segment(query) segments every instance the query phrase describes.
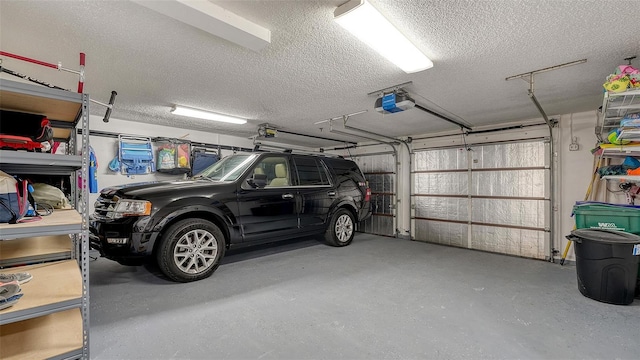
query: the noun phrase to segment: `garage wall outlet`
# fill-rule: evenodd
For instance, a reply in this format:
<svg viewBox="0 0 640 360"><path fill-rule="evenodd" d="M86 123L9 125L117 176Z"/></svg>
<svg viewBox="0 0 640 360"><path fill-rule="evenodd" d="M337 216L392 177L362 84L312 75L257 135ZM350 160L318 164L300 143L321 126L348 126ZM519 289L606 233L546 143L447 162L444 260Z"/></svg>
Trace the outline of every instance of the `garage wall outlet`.
<svg viewBox="0 0 640 360"><path fill-rule="evenodd" d="M572 151L577 151L579 150L579 146L577 137L572 137L571 142L569 146L569 150Z"/></svg>

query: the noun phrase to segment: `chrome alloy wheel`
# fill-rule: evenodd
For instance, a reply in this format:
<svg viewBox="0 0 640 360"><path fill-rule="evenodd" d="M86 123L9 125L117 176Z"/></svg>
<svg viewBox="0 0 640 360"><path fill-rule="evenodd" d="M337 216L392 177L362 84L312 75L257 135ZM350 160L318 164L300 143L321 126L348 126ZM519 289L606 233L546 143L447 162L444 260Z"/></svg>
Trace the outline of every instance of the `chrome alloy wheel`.
<svg viewBox="0 0 640 360"><path fill-rule="evenodd" d="M337 239L341 242L347 242L351 237L353 233L353 224L352 220L350 216L346 214L342 214L335 222L335 234Z"/></svg>
<svg viewBox="0 0 640 360"><path fill-rule="evenodd" d="M214 264L218 251L217 243L215 237L208 231L199 229L195 229L184 234L177 242L175 247L173 256L175 265L183 272L191 274L197 274L207 270Z"/></svg>

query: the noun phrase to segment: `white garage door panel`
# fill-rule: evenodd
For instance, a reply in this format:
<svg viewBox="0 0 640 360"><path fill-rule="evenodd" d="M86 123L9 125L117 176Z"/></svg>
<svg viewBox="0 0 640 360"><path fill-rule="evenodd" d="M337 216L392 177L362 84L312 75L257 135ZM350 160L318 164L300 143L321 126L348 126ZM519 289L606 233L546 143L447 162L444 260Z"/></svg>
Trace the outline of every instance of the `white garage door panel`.
<svg viewBox="0 0 640 360"><path fill-rule="evenodd" d="M444 194L466 195L468 192L468 175L467 170L463 172L449 172L445 173L441 172L425 173L417 173L414 177L414 193L423 195Z"/></svg>
<svg viewBox="0 0 640 360"><path fill-rule="evenodd" d="M469 219L469 200L466 198L454 198L432 197L421 196L415 198L415 217L465 221Z"/></svg>
<svg viewBox="0 0 640 360"><path fill-rule="evenodd" d="M372 234L387 236L394 236L394 218L391 216L374 215L370 218L360 223L356 231Z"/></svg>
<svg viewBox="0 0 640 360"><path fill-rule="evenodd" d="M545 148L544 143L540 141L534 142L527 142L473 146L473 168L517 168L545 166Z"/></svg>
<svg viewBox="0 0 640 360"><path fill-rule="evenodd" d="M415 228L417 237L419 233L419 240L459 247L467 247L468 229L468 225L459 223L436 221L416 221Z"/></svg>
<svg viewBox="0 0 640 360"><path fill-rule="evenodd" d="M488 251L541 259L545 258L545 243L549 241L548 232L548 197L549 171L547 163L548 144L541 140L537 141L471 146L471 152L464 149L444 149L417 151L414 156L413 185L413 213L414 239L419 240Z"/></svg>
<svg viewBox="0 0 640 360"><path fill-rule="evenodd" d="M545 232L541 231L510 228L489 226L472 225L471 248L474 249L540 259L545 259L544 245L545 241Z"/></svg>
<svg viewBox="0 0 640 360"><path fill-rule="evenodd" d="M545 226L545 210L546 202L539 200L514 200L492 199L473 199L472 210L472 222L488 224L499 224L524 227L536 228L543 230Z"/></svg>
<svg viewBox="0 0 640 360"><path fill-rule="evenodd" d="M414 158L415 170L438 170L467 169L468 165L467 164L466 151L459 149L436 149L438 150L420 151L415 153Z"/></svg>
<svg viewBox="0 0 640 360"><path fill-rule="evenodd" d="M544 198L545 194L545 168L539 169L525 170L503 170L499 171L495 170L490 171L477 169L473 169L473 182L472 195L504 196L513 197L529 197Z"/></svg>
<svg viewBox="0 0 640 360"><path fill-rule="evenodd" d="M395 215L396 167L395 157L393 153L382 153L382 154L354 156L352 159L357 163L368 182L371 192L372 217L358 224L357 230L362 232L390 236L395 236Z"/></svg>

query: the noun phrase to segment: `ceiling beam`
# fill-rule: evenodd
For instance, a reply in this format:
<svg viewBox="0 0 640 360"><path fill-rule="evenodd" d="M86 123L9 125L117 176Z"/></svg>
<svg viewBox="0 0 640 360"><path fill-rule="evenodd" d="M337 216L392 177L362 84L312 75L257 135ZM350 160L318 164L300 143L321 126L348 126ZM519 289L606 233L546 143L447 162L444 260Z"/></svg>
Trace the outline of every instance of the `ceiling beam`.
<svg viewBox="0 0 640 360"><path fill-rule="evenodd" d="M134 2L145 7L216 36L227 40L254 51L259 51L270 44L271 32L267 29L206 0L166 0L160 1L156 0L152 1L146 0L131 0Z"/></svg>

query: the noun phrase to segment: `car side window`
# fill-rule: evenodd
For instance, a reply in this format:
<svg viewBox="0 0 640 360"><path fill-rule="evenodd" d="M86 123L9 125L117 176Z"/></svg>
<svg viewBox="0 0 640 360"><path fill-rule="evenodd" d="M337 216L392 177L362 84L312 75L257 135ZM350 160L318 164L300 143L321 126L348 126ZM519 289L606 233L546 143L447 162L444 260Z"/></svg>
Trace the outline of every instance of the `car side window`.
<svg viewBox="0 0 640 360"><path fill-rule="evenodd" d="M316 158L310 157L294 157L294 161L298 177L298 184L301 186L309 186L330 185L325 168Z"/></svg>
<svg viewBox="0 0 640 360"><path fill-rule="evenodd" d="M275 156L273 157L266 157L256 166L256 170L260 171L266 175L266 187L286 187L292 185L290 167L287 157Z"/></svg>
<svg viewBox="0 0 640 360"><path fill-rule="evenodd" d="M270 156L264 158L257 163L242 184L243 189L271 187L285 187L292 186L292 173L289 158L285 156Z"/></svg>

